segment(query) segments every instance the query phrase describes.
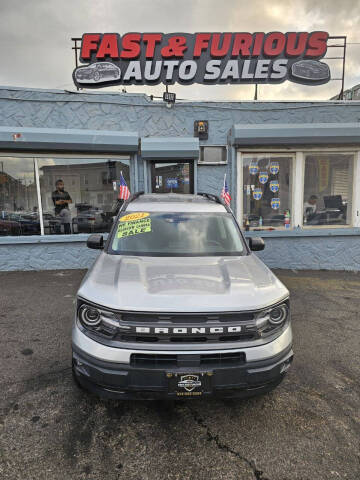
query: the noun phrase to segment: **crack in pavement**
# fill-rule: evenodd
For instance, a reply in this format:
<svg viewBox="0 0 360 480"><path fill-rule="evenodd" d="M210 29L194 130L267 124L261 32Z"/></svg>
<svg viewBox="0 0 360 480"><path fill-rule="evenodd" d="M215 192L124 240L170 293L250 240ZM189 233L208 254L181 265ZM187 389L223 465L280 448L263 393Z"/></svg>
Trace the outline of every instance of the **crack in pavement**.
<svg viewBox="0 0 360 480"><path fill-rule="evenodd" d="M256 480L270 480L269 477L265 477L263 471L257 468L254 460L249 460L238 452L234 450L228 445L220 440L219 435L216 435L211 432L210 428L199 414L188 405L187 406L195 421L198 425L206 430L206 434L209 441L214 442L217 447L221 450L230 453L247 464L251 469L254 475Z"/></svg>

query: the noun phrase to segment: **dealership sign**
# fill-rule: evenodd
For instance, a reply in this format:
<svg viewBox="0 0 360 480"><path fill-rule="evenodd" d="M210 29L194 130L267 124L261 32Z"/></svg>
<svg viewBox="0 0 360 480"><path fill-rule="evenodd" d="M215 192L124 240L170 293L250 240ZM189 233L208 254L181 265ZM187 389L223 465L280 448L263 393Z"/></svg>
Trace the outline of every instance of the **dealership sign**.
<svg viewBox="0 0 360 480"><path fill-rule="evenodd" d="M78 87L97 88L104 86L121 84L128 85L153 85L161 83L170 84L249 84L260 83L278 84L286 80L307 85L317 85L327 83L330 79L329 65L319 60L326 55L329 33L322 31L315 32L227 33L197 33L193 34L175 33L170 34L156 33L128 33L122 36L115 33L85 33L82 37L80 52L80 62L86 64L75 69L73 73L74 82Z"/></svg>

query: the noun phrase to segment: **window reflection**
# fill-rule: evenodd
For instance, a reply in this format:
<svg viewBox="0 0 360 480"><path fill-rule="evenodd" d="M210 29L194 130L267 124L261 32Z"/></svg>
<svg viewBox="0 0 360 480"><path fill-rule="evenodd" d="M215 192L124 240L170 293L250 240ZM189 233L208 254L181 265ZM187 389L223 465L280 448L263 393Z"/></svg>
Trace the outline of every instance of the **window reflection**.
<svg viewBox="0 0 360 480"><path fill-rule="evenodd" d="M353 154L348 154L335 153L333 154L308 154L305 158L304 206L303 204L304 225L309 226L334 225L347 225L351 223L352 192L353 176Z"/></svg>
<svg viewBox="0 0 360 480"><path fill-rule="evenodd" d="M292 211L291 210L291 196L292 156L283 156L275 153L273 154L264 154L246 155L243 160L243 198L244 214L243 225L246 230L252 229L257 230L269 230L281 228L290 228Z"/></svg>
<svg viewBox="0 0 360 480"><path fill-rule="evenodd" d="M0 157L0 236L15 235L40 235L40 226L35 177L35 170L34 159L30 158Z"/></svg>
<svg viewBox="0 0 360 480"><path fill-rule="evenodd" d="M44 226L44 234L90 233L95 232L101 233L110 231L112 220L122 202L118 200L120 173L122 173L130 189L129 159L59 158L38 159Z"/></svg>

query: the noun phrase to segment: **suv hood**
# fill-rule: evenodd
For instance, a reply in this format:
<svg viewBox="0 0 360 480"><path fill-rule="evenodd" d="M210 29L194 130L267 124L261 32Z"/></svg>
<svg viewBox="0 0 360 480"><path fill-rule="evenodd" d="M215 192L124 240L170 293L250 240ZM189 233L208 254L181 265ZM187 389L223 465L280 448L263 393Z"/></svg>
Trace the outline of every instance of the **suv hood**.
<svg viewBox="0 0 360 480"><path fill-rule="evenodd" d="M116 310L171 312L204 312L249 310L264 308L288 296L288 290L277 278L254 254L234 257L145 257L112 255L102 252L85 277L78 292L79 296L99 305Z"/></svg>

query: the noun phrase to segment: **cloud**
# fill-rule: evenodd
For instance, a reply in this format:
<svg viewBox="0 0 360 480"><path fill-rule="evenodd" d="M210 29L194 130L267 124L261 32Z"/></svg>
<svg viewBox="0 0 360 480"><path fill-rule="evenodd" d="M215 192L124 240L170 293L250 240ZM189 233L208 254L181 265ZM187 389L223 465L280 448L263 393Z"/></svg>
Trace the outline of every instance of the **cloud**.
<svg viewBox="0 0 360 480"><path fill-rule="evenodd" d="M238 0L184 0L101 0L95 1L75 0L1 0L0 56L3 67L0 71L0 84L30 87L73 89L72 72L74 65L71 37L80 36L84 31L125 33L131 31L195 32L202 31L304 31L324 29L335 35L347 35L350 42L360 42L360 2L356 0L318 0L316 4L311 0L289 1L274 0L270 3L263 0L244 1ZM310 87L286 83L280 85L259 87L259 98L263 100L284 100L327 99L339 92L341 82L331 82L325 86ZM171 87L179 98L198 99L253 99L254 86L175 86ZM360 45L349 45L347 51L346 74L346 88L360 83ZM162 95L163 86L149 87L130 86L126 91ZM340 67L333 62L333 75L338 76Z"/></svg>

